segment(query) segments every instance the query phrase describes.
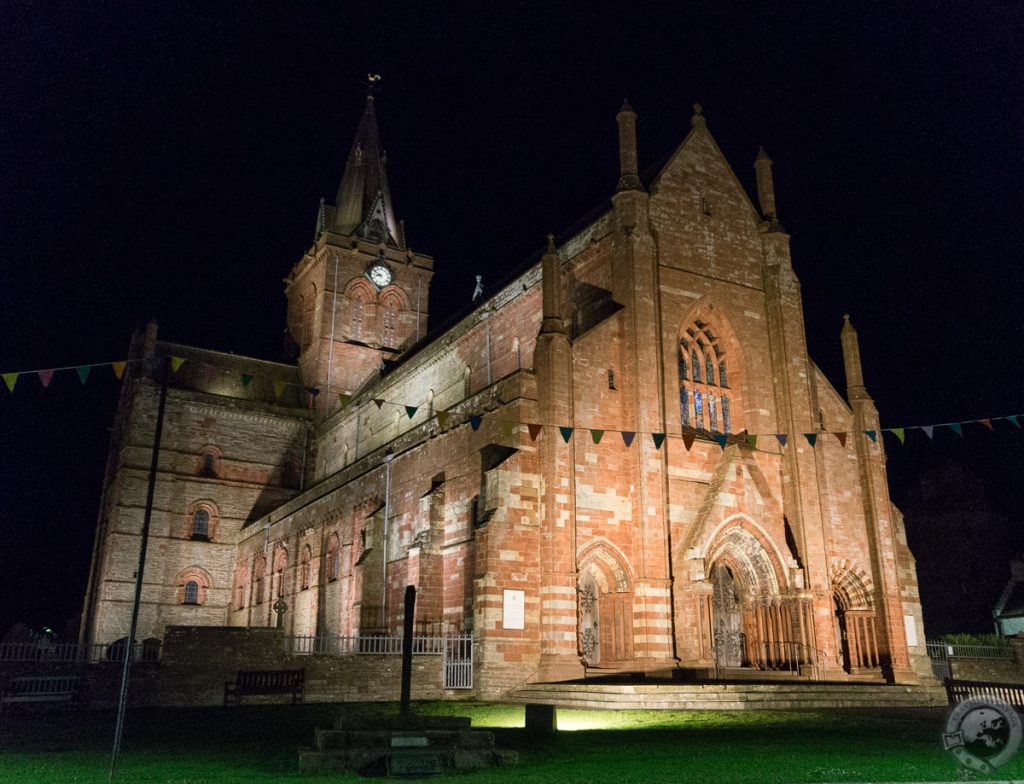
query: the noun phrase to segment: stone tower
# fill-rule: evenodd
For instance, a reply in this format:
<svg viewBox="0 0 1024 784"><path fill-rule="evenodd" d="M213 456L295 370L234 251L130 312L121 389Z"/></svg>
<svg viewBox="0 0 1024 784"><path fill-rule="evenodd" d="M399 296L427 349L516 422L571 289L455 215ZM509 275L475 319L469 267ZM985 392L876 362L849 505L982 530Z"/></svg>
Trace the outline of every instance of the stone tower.
<svg viewBox="0 0 1024 784"><path fill-rule="evenodd" d="M434 260L407 247L403 225L396 221L386 174L386 155L381 146L373 96L368 96L333 207L322 200L317 215L314 242L285 279L288 332L300 351L298 363L304 385L315 393L318 414L325 417L339 407L339 395L352 395L378 374L384 363L395 359L427 333L428 294Z"/></svg>

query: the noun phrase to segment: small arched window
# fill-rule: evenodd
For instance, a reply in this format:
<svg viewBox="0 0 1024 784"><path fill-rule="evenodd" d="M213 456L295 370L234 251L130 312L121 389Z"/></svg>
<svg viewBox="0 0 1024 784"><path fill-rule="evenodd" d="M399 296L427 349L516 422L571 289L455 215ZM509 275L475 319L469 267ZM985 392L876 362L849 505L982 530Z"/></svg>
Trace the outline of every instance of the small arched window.
<svg viewBox="0 0 1024 784"><path fill-rule="evenodd" d="M701 367L698 355L695 350L691 352L691 366L693 374L693 382L701 382Z"/></svg>
<svg viewBox="0 0 1024 784"><path fill-rule="evenodd" d="M257 605L262 604L264 597L264 576L266 569L266 563L265 559L261 557L256 560L253 571L253 597L252 604Z"/></svg>
<svg viewBox="0 0 1024 784"><path fill-rule="evenodd" d="M709 350L705 357L705 380L707 384L714 385L714 377L715 379L713 359Z"/></svg>
<svg viewBox="0 0 1024 784"><path fill-rule="evenodd" d="M339 570L338 538L336 534L332 534L327 545L326 565L326 570L328 582L337 581Z"/></svg>
<svg viewBox="0 0 1024 784"><path fill-rule="evenodd" d="M311 550L307 544L303 551L300 567L300 582L301 590L306 590L310 588L311 568Z"/></svg>
<svg viewBox="0 0 1024 784"><path fill-rule="evenodd" d="M193 515L193 522L191 538L196 540L205 541L209 541L209 526L210 518L209 513L206 509L200 508L195 511Z"/></svg>
<svg viewBox="0 0 1024 784"><path fill-rule="evenodd" d="M614 366L609 366L607 371L608 387L611 391L616 389L616 383Z"/></svg>
<svg viewBox="0 0 1024 784"><path fill-rule="evenodd" d="M384 304L383 311L383 344L388 347L395 347L396 341L397 307L392 299Z"/></svg>
<svg viewBox="0 0 1024 784"><path fill-rule="evenodd" d="M199 583L193 579L185 583L183 604L190 605L197 605L199 602Z"/></svg>
<svg viewBox="0 0 1024 784"><path fill-rule="evenodd" d="M352 339L361 340L363 336L363 330L365 314L365 305L361 299L355 299L352 304L352 320L351 327Z"/></svg>
<svg viewBox="0 0 1024 784"><path fill-rule="evenodd" d="M215 456L211 453L207 453L203 455L203 465L201 471L201 476L206 477L216 477L215 468Z"/></svg>
<svg viewBox="0 0 1024 784"><path fill-rule="evenodd" d="M719 385L724 388L728 388L728 378L727 373L726 362L723 358L719 363Z"/></svg>

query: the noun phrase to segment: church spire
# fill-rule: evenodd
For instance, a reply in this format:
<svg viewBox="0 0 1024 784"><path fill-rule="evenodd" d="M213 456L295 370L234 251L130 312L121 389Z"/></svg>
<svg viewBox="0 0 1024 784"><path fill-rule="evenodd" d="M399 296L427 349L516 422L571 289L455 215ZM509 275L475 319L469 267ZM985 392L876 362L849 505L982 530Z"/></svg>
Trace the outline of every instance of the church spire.
<svg viewBox="0 0 1024 784"><path fill-rule="evenodd" d="M841 340L847 384L847 396L849 401L860 400L871 400L864 385L859 346L859 340L856 332L852 325L848 314L843 314L844 322L841 332Z"/></svg>
<svg viewBox="0 0 1024 784"><path fill-rule="evenodd" d="M394 214L385 170L386 158L380 144L373 96L368 94L365 107L346 165L345 171L337 194L334 230L343 235L356 235L373 242L379 242L400 248L402 240Z"/></svg>

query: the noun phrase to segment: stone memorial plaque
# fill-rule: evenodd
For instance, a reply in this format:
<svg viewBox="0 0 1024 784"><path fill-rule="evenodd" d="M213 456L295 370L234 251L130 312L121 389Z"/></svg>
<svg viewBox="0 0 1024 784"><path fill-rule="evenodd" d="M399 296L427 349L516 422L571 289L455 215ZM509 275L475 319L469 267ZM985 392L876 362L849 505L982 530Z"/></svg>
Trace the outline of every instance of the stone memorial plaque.
<svg viewBox="0 0 1024 784"><path fill-rule="evenodd" d="M413 750L406 751L400 750L389 753L387 757L387 771L389 776L404 777L419 777L439 774L443 772L439 756L436 752Z"/></svg>

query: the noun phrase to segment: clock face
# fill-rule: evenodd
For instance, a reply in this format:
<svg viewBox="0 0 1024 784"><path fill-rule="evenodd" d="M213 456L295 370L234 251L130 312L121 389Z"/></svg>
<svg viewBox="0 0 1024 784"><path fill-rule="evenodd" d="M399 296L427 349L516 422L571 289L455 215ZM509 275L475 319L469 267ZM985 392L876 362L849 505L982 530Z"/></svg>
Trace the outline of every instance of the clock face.
<svg viewBox="0 0 1024 784"><path fill-rule="evenodd" d="M368 276L378 289L382 288L390 284L392 280L392 274L389 268L381 262L377 262L370 267L367 271Z"/></svg>

